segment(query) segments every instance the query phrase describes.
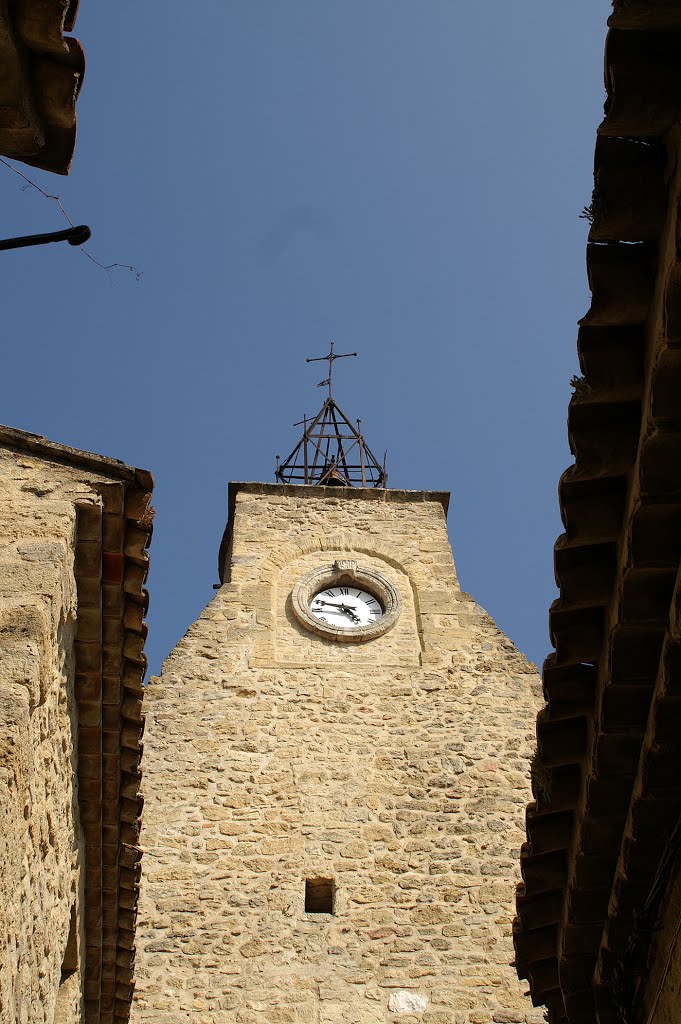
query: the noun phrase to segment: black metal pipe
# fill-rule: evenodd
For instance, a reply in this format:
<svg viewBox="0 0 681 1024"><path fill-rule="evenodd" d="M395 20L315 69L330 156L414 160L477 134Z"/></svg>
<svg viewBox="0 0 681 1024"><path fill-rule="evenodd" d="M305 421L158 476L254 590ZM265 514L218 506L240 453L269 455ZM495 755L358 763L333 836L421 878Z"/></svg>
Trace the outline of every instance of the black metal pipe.
<svg viewBox="0 0 681 1024"><path fill-rule="evenodd" d="M61 231L19 237L7 239L0 239L0 250L6 250L29 246L65 241L74 246L79 246L87 242L91 235L90 227L84 225L70 227Z"/></svg>

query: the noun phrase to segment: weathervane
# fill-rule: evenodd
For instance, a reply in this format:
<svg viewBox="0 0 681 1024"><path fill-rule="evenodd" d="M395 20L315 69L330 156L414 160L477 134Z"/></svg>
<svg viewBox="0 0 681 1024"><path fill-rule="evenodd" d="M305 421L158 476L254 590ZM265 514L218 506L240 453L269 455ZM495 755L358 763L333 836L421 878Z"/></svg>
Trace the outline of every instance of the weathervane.
<svg viewBox="0 0 681 1024"><path fill-rule="evenodd" d="M337 359L356 357L358 352L339 354L334 353L334 340L330 338L330 350L327 356L307 358L305 362L329 361L328 377L318 383L316 387L328 387L328 396L318 414L311 420L305 415L295 426L304 425L303 436L289 456L280 464L279 456L276 457L275 478L283 483L300 483L309 485L387 487L386 457L381 466L367 445L361 432L361 420L357 420L356 428L339 407L332 395L333 362Z"/></svg>
<svg viewBox="0 0 681 1024"><path fill-rule="evenodd" d="M307 363L319 361L328 361L329 365L328 378L318 383L317 387L323 387L328 385L328 397L332 398L332 378L333 362L337 359L352 357L357 357L357 352L342 354L334 354L334 339L330 338L330 350L327 356L322 357L306 358Z"/></svg>

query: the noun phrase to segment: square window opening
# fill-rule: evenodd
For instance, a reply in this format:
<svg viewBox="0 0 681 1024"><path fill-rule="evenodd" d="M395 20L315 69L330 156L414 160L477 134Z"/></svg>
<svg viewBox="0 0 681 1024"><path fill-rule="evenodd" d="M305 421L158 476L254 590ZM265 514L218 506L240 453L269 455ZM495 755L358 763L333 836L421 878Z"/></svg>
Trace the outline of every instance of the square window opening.
<svg viewBox="0 0 681 1024"><path fill-rule="evenodd" d="M332 879L324 878L305 879L305 912L315 914L334 914L334 907L335 887Z"/></svg>

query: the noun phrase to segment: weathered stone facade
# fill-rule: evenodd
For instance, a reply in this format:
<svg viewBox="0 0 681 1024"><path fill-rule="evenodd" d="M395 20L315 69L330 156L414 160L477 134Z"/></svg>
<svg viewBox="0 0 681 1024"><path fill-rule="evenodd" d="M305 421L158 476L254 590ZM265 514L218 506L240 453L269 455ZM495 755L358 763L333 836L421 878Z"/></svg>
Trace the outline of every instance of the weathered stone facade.
<svg viewBox="0 0 681 1024"><path fill-rule="evenodd" d="M116 817L122 778L116 747L121 727L120 699L102 711L102 651L108 655L107 671L113 681L116 645L123 646L126 601L117 601L124 582L107 582L110 607L102 609L102 547L126 565L125 496L135 492L137 472L121 463L65 448L10 428L0 428L0 825L0 1024L91 1024L115 1020L116 944L121 935L117 885L105 884L104 862L119 874L120 837ZM113 975L105 979L107 943L112 944ZM128 577L129 599L135 601L141 583ZM108 846L103 843L101 817L106 820ZM138 556L128 533L127 553ZM141 667L135 677L141 695ZM142 532L141 559L147 534ZM102 623L108 634L102 644Z"/></svg>
<svg viewBox="0 0 681 1024"><path fill-rule="evenodd" d="M148 687L145 755L144 853L133 1024L289 1024L375 1024L386 1021L432 1024L476 1024L541 1021L514 976L511 925L536 710L541 700L535 671L458 584L446 532L443 494L268 485L232 485L233 525L224 585ZM307 632L291 613L290 594L295 582L313 567L352 557L383 574L400 592L403 610L393 630L365 644L339 644ZM305 912L306 880L330 879L334 889L333 913Z"/></svg>
<svg viewBox="0 0 681 1024"><path fill-rule="evenodd" d="M6 1024L53 1021L57 999L67 1004L59 1021L80 1020L82 987L78 969L66 982L68 997L60 989L61 970L67 945L72 909L81 921L84 844L79 821L76 794L77 725L72 656L77 606L74 571L77 502L95 502L92 475L0 450L1 529L0 566L0 710L2 729L0 800L2 855L0 922L0 1021Z"/></svg>

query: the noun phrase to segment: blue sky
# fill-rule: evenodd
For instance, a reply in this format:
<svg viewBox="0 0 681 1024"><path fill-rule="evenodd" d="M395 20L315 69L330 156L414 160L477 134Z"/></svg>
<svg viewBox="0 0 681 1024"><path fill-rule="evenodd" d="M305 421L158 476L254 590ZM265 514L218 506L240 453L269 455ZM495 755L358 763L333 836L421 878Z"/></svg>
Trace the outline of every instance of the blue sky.
<svg viewBox="0 0 681 1024"><path fill-rule="evenodd" d="M292 424L321 404L320 369L304 358L324 354L333 335L339 352L357 350L360 357L337 364L335 396L350 417L361 417L369 446L387 454L391 487L451 490L450 534L461 583L533 661L541 662L549 649L546 612L555 594L551 547L561 529L556 498L557 479L570 462L565 423L576 354L576 322L589 306L584 253L587 225L578 215L591 198L594 139L603 104L602 61L608 0L474 4L451 0L205 0L188 19L186 4L122 3L82 3L76 31L86 47L87 71L79 103L79 135L73 169L68 179L26 170L45 190L59 193L74 222L92 226L91 252L103 262L132 264L142 271L141 280L122 268L107 274L66 244L5 254L3 422L151 469L157 479L148 646L152 672L213 595L218 545L225 524L227 480L272 480L275 453L287 454L298 438ZM59 210L0 166L4 236L61 228Z"/></svg>

